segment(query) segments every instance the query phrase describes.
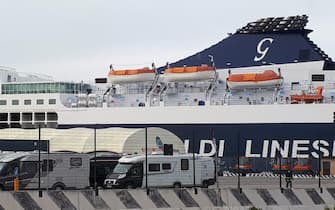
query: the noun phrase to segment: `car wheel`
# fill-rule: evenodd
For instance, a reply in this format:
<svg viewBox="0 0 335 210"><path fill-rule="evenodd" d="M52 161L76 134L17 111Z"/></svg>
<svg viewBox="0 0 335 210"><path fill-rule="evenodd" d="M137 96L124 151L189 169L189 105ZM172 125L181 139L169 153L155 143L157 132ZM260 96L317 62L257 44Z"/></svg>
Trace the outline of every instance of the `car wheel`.
<svg viewBox="0 0 335 210"><path fill-rule="evenodd" d="M134 189L134 187L132 183L127 183L125 187L127 189Z"/></svg>
<svg viewBox="0 0 335 210"><path fill-rule="evenodd" d="M174 183L173 187L175 188L173 189L180 189L181 188L181 184L179 183Z"/></svg>
<svg viewBox="0 0 335 210"><path fill-rule="evenodd" d="M208 188L209 184L210 183L206 180L204 180L202 186L204 188Z"/></svg>

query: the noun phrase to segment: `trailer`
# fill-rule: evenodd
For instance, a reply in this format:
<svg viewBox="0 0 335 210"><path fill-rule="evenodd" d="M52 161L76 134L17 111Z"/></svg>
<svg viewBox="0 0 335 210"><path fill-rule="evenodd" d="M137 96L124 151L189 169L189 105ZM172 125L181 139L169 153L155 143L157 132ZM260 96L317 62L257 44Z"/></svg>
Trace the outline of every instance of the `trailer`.
<svg viewBox="0 0 335 210"><path fill-rule="evenodd" d="M39 177L40 179L40 187L43 189L82 189L89 186L89 173L90 175L89 157L87 154L75 153L68 153L64 152L60 153L41 153L40 160L40 174L39 171L39 155L35 152L28 153L17 153L5 155L0 157L0 188L3 190L9 190L13 189L14 183L14 178L19 178L19 189L38 189L39 185Z"/></svg>
<svg viewBox="0 0 335 210"><path fill-rule="evenodd" d="M207 187L215 183L215 170L214 159L211 157L205 157L197 155L189 154L161 155L155 155L152 154L148 155L135 155L125 156L119 159L118 163L111 174L108 175L104 183L104 187L109 188L121 188L154 187L173 187L178 188L183 187L198 186Z"/></svg>

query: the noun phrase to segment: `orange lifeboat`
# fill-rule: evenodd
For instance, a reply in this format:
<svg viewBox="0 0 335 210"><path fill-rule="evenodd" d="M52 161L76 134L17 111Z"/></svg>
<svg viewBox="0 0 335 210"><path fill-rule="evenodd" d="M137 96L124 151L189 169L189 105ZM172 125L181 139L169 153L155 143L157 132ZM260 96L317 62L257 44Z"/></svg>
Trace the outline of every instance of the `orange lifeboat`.
<svg viewBox="0 0 335 210"><path fill-rule="evenodd" d="M323 100L323 98L324 98L322 94L323 90L323 88L324 87L320 86L316 88L316 93L314 94L307 94L304 92L301 94L297 94L289 96L291 97L292 104L293 103L303 102L308 103L319 102Z"/></svg>
<svg viewBox="0 0 335 210"><path fill-rule="evenodd" d="M109 79L112 84L131 83L142 82L153 81L155 76L155 71L146 67L146 68L137 69L119 70L110 70L109 75L108 74Z"/></svg>
<svg viewBox="0 0 335 210"><path fill-rule="evenodd" d="M267 70L262 73L234 74L229 75L227 79L227 84L230 89L239 89L257 87L264 87L279 86L283 83L283 78L272 70Z"/></svg>
<svg viewBox="0 0 335 210"><path fill-rule="evenodd" d="M167 82L188 81L204 80L211 79L215 78L215 68L211 66L206 65L202 65L200 66L180 67L168 68L166 69L164 75L166 83Z"/></svg>

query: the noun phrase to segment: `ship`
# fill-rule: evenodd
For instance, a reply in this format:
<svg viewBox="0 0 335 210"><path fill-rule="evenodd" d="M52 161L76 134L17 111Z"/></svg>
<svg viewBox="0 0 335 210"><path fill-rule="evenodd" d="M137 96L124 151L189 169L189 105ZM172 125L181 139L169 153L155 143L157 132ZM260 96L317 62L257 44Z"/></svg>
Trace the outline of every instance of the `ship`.
<svg viewBox="0 0 335 210"><path fill-rule="evenodd" d="M54 129L60 132L75 128L95 128L99 129L116 128L128 129L153 128L158 129L153 139L165 144L169 141L158 133L160 129L169 133L185 145L185 151L217 156L225 160L229 167L234 167L239 156L257 159L263 164L256 164L261 171L265 160L281 157L286 158L311 158L316 163L315 158L335 158L335 62L307 36L313 31L306 28L308 21L308 15L295 15L297 16L263 18L250 23L232 33L217 43L195 54L157 68L153 65L136 69L115 69L112 64L104 77L96 78L94 83L53 81L48 77L37 75L21 75L13 69L2 67L0 71L1 90L0 99L0 126L4 131L13 128L28 130L39 127ZM2 132L1 139L10 138Z"/></svg>

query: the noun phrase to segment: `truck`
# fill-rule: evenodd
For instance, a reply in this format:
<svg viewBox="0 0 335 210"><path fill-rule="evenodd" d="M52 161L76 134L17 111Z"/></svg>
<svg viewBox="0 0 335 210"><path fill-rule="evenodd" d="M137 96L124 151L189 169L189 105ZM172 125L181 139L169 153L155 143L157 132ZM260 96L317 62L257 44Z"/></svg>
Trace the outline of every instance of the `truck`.
<svg viewBox="0 0 335 210"><path fill-rule="evenodd" d="M171 155L151 154L146 156L142 154L136 155L128 155L119 159L118 163L111 174L108 175L104 182L104 188L132 188L143 187L173 187L175 188L197 186L206 187L215 183L215 167L214 159L211 157L204 157L199 155L187 154L177 154Z"/></svg>
<svg viewBox="0 0 335 210"><path fill-rule="evenodd" d="M39 184L39 176L40 178L40 187L43 189L80 189L88 187L89 185L90 165L89 167L90 160L88 154L63 152L57 153L41 153L40 158L40 174L38 173L39 161L39 154L36 152L18 152L0 156L0 190L10 190L14 188L14 180L16 177L19 181L19 189L37 189Z"/></svg>

